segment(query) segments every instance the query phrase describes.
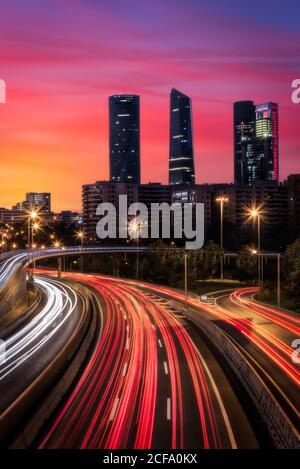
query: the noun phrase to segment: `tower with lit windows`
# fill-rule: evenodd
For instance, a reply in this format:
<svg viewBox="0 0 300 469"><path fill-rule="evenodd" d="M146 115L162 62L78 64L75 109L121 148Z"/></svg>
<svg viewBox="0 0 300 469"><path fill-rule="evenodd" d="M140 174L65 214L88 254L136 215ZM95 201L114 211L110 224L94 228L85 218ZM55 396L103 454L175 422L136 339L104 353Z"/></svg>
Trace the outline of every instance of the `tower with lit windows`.
<svg viewBox="0 0 300 469"><path fill-rule="evenodd" d="M179 91L173 88L170 94L170 130L169 153L169 185L190 185L195 183L194 157L193 144L192 113L192 102L190 98Z"/></svg>
<svg viewBox="0 0 300 469"><path fill-rule="evenodd" d="M251 101L243 101L234 103L234 160L235 184L240 185L251 185L258 181L279 181L279 150L278 127L278 104L270 102L256 105Z"/></svg>
<svg viewBox="0 0 300 469"><path fill-rule="evenodd" d="M120 95L114 95L109 97L109 145L110 167L110 180L114 182L131 183L140 184L140 97L136 95L128 95L122 94Z"/></svg>

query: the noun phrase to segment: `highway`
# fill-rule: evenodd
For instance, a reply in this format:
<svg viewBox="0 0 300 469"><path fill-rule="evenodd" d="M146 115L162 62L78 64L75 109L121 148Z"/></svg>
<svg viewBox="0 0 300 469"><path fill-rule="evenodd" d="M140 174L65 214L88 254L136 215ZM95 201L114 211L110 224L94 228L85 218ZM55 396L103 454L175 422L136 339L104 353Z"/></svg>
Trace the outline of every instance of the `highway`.
<svg viewBox="0 0 300 469"><path fill-rule="evenodd" d="M256 416L251 415L253 409L245 407L245 395L241 388L237 389L220 356L216 358L214 347L200 334L198 318L203 318L212 322L228 336L266 384L294 427L299 429L299 395L300 373L299 366L292 361L292 341L300 337L300 322L296 314L276 308L260 304L253 299L257 288L248 288L216 294L213 302L202 302L194 295L186 297L182 291L151 284L102 276L72 273L67 275L68 279L85 284L96 292L101 303L101 327L94 352L76 386L40 440L40 447L57 448L253 448L263 445L260 432L255 430ZM29 384L56 355L79 320L81 306L70 291L59 282L38 276L35 280L45 299L45 308L37 320L34 316L6 338L7 344L6 362L0 366L0 389L9 389L9 393L0 393L0 411L4 410ZM23 251L9 256L0 263L0 281L7 281L16 265L27 261L27 253ZM49 249L49 253L35 252L36 258L58 255L58 250ZM68 248L66 255L80 252L80 248ZM185 306L184 315L175 303Z"/></svg>
<svg viewBox="0 0 300 469"><path fill-rule="evenodd" d="M299 429L300 416L299 409L299 394L300 374L299 365L293 363L291 358L294 350L291 346L293 340L300 337L300 321L296 314L273 307L263 306L252 300L252 296L258 292L257 288L247 288L238 290L232 293L223 292L216 295L214 304L205 303L194 297L185 298L184 293L165 287L139 282L139 287L160 297L170 300L175 300L187 306L186 315L196 322L200 314L202 318L212 321L232 338L239 347L240 351L253 366L271 390L294 425Z"/></svg>
<svg viewBox="0 0 300 469"><path fill-rule="evenodd" d="M246 415L222 368L204 342L181 314L168 308L165 302L154 299L135 283L96 275L84 275L72 273L66 277L84 283L97 291L103 307L103 317L102 332L95 351L78 383L45 432L39 444L40 448L230 448L257 448L259 445Z"/></svg>

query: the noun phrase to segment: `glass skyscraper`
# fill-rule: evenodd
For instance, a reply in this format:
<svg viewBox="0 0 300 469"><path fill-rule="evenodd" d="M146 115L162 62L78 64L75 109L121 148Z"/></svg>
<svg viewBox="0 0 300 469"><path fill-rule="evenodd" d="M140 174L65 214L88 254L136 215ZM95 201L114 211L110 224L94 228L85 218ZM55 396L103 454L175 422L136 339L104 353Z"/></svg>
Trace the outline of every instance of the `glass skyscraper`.
<svg viewBox="0 0 300 469"><path fill-rule="evenodd" d="M257 181L279 181L279 152L278 129L278 104L274 103L267 103L254 105L253 101L241 101L234 104L234 154L235 184L242 185L250 185Z"/></svg>
<svg viewBox="0 0 300 469"><path fill-rule="evenodd" d="M266 163L268 164L267 179L278 181L279 179L279 144L278 121L278 103L269 102L256 105L256 138L265 143L265 155Z"/></svg>
<svg viewBox="0 0 300 469"><path fill-rule="evenodd" d="M169 185L189 185L195 183L194 158L193 145L192 114L192 102L190 98L177 90L173 88L170 94L170 133L169 156Z"/></svg>
<svg viewBox="0 0 300 469"><path fill-rule="evenodd" d="M255 135L255 107L253 101L242 101L234 103L234 180L237 185L247 184L248 179L247 174L245 174L246 169L245 164L245 146L250 143Z"/></svg>
<svg viewBox="0 0 300 469"><path fill-rule="evenodd" d="M110 165L110 179L112 182L133 183L140 184L140 97L136 95L121 95L114 95L109 97L109 143Z"/></svg>

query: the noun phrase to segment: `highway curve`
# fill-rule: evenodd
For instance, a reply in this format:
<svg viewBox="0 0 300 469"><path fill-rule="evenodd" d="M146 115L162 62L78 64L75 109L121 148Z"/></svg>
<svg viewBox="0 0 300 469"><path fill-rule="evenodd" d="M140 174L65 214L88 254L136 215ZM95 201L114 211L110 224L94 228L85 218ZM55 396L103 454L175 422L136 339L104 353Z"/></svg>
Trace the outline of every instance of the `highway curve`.
<svg viewBox="0 0 300 469"><path fill-rule="evenodd" d="M102 334L96 349L83 374L68 399L61 407L56 416L45 431L39 445L40 448L240 448L258 448L258 442L238 399L220 366L205 344L189 326L183 316L171 310L162 302L157 301L137 287L136 283L95 275L67 274L70 279L79 281L97 290L102 299L103 315Z"/></svg>

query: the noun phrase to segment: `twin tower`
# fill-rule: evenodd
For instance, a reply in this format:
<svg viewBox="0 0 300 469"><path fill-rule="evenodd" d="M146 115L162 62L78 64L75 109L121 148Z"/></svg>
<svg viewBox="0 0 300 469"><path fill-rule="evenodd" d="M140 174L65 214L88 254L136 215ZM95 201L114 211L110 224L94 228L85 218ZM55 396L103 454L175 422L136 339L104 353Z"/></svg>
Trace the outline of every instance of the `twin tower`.
<svg viewBox="0 0 300 469"><path fill-rule="evenodd" d="M110 165L110 180L114 182L131 183L140 184L140 97L136 95L114 95L109 98L109 143ZM177 90L172 88L170 95L170 126L169 149L169 184L174 185L190 185L195 183L194 159L193 146L192 119L192 103L190 98Z"/></svg>

